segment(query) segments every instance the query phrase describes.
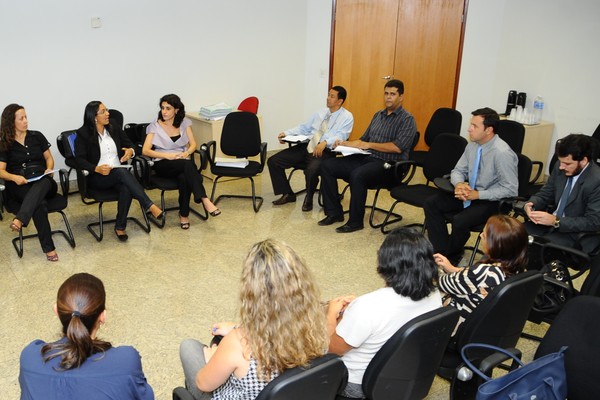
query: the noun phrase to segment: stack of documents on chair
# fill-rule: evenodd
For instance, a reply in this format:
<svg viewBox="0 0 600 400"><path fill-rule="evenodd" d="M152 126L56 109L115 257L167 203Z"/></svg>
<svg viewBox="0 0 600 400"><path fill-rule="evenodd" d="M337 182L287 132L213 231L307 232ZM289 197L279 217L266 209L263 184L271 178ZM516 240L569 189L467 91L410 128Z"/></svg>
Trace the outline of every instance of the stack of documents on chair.
<svg viewBox="0 0 600 400"><path fill-rule="evenodd" d="M215 157L215 165L221 167L244 168L249 165L249 163L248 159L244 158L237 158L219 157Z"/></svg>
<svg viewBox="0 0 600 400"><path fill-rule="evenodd" d="M215 104L201 107L199 114L203 118L210 120L216 120L224 118L228 114L232 111L232 107L225 103L219 103Z"/></svg>

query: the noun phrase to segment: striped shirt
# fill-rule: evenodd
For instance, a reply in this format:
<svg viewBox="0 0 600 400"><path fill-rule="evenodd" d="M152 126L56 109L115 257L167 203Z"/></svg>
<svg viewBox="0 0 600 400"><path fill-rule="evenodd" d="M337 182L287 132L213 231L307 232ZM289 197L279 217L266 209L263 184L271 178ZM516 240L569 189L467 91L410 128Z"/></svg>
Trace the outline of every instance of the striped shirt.
<svg viewBox="0 0 600 400"><path fill-rule="evenodd" d="M370 150L373 157L388 161L408 160L410 150L416 134L416 124L413 116L402 107L399 107L388 115L386 109L377 112L374 116L370 124L360 140L367 142L378 143L385 143L392 142L403 152L399 153L387 153L374 150Z"/></svg>
<svg viewBox="0 0 600 400"><path fill-rule="evenodd" d="M489 264L477 264L458 272L441 275L439 282L439 287L442 292L449 294L451 299L449 305L455 307L460 313L457 329L468 316L481 302L486 297L479 292L482 288L489 292L504 281L506 277L500 266Z"/></svg>

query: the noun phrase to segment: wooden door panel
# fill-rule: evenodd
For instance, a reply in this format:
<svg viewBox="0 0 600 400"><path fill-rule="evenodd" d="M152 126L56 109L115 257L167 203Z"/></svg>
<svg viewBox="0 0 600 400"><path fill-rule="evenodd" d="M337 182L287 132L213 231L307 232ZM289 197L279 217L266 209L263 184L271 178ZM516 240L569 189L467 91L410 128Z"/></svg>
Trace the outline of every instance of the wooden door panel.
<svg viewBox="0 0 600 400"><path fill-rule="evenodd" d="M335 27L332 84L344 86L349 91L344 107L353 113L355 121L351 138L355 139L363 134L376 111L383 108L383 87L386 81L383 77L393 75L394 63L394 54L398 9L398 0L337 0L335 14Z"/></svg>
<svg viewBox="0 0 600 400"><path fill-rule="evenodd" d="M395 56L394 76L405 83L404 107L416 117L417 129L422 133L418 148L425 148L423 133L432 114L438 107L453 107L455 103L454 95L457 77L458 59L460 51L463 9L465 0L399 0L398 29Z"/></svg>

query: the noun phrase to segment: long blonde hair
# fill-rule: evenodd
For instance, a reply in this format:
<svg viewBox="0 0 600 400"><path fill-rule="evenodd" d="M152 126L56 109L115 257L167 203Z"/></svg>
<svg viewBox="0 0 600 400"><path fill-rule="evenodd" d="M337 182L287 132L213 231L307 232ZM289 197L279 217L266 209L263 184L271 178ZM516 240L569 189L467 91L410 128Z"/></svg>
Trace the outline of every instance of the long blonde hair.
<svg viewBox="0 0 600 400"><path fill-rule="evenodd" d="M328 345L325 314L320 302L320 294L314 278L302 259L284 242L268 239L253 245L244 263L241 280L240 307L241 326L244 330L246 343L253 357L257 362L259 377L267 380L274 371L280 373L286 369L306 365L311 359L323 355Z"/></svg>

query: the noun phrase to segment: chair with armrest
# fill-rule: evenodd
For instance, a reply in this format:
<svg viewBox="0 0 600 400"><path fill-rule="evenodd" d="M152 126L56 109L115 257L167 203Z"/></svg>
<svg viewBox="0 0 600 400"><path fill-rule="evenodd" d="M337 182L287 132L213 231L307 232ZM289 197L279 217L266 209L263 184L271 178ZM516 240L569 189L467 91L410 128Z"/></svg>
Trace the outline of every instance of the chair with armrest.
<svg viewBox="0 0 600 400"><path fill-rule="evenodd" d="M61 193L58 193L51 198L46 200L48 213L58 213L62 216L66 230L52 230L51 234L61 234L73 249L76 245L75 240L68 220L64 211L68 204L68 188L69 190L68 174L65 169L60 169L59 173ZM20 208L21 204L11 197L5 189L4 181L0 180L0 205L12 214L16 214ZM26 239L38 237L38 234L23 235L23 231L26 227L21 227L16 238L12 239L12 243L19 257L22 257L24 249L23 243Z"/></svg>
<svg viewBox="0 0 600 400"><path fill-rule="evenodd" d="M249 112L256 114L257 114L258 109L259 105L259 100L256 96L252 96L246 98L239 104L237 109L240 111L244 111Z"/></svg>
<svg viewBox="0 0 600 400"><path fill-rule="evenodd" d="M254 212L258 212L264 199L256 195L255 190L254 177L262 172L266 161L267 143L261 141L260 127L258 117L253 113L241 111L229 113L225 118L220 140L220 151L231 158L234 162L236 157L241 160L256 156L260 156L260 161L247 160L247 165L241 168L219 165L216 155L217 145L215 141L207 142L206 149L207 157L210 164L211 173L215 176L210 200L216 205L222 198L252 198ZM241 195L223 194L214 199L217 183L222 177L246 178L251 181L251 196Z"/></svg>
<svg viewBox="0 0 600 400"><path fill-rule="evenodd" d="M66 156L66 152L65 145L66 141L63 138L64 135L67 135L72 132L76 132L76 128L68 131L61 132L57 137L56 141L59 152L63 157L65 159L65 163L69 168L67 172L67 180L70 180L71 173L76 167L74 158ZM80 191L77 189L69 192L68 194L78 193Z"/></svg>
<svg viewBox="0 0 600 400"><path fill-rule="evenodd" d="M537 293L543 281L543 275L538 271L526 271L510 277L488 293L481 303L471 312L458 329L445 352L438 373L444 379L451 380L451 391L460 389L461 384L456 375L462 364L460 350L466 343L483 343L505 348L511 348L515 347L520 336ZM492 352L479 350L470 351L468 356L474 360L476 365Z"/></svg>
<svg viewBox="0 0 600 400"><path fill-rule="evenodd" d="M600 313L600 298L592 296L579 296L566 304L546 333L535 353L534 360L549 354L558 352L563 346L568 346L564 356L564 362L567 381L567 399L572 400L586 400L600 395L600 390L598 384L600 380L600 347L597 342L600 335L600 321L598 317ZM493 353L481 362L482 370L486 375L491 376L493 369L505 361L506 357ZM509 348L504 349L520 358L519 352ZM480 383L476 381L472 384L475 389ZM455 398L466 398L466 396L455 396Z"/></svg>
<svg viewBox="0 0 600 400"><path fill-rule="evenodd" d="M90 187L87 183L87 177L91 171L80 169L75 163L75 142L77 135L77 131L66 131L61 134L65 151L65 161L72 160L77 174L77 181L80 195L83 203L87 205L98 204L98 222L94 222L87 225L87 229L94 237L98 241L102 241L104 230L104 223L108 223L115 222L115 219L105 220L103 213L103 204L107 202L114 202L119 200L119 193L115 190L98 190ZM136 218L128 216L127 220L134 222L148 234L151 228L147 214L140 205L145 224ZM98 225L98 232L93 228Z"/></svg>
<svg viewBox="0 0 600 400"><path fill-rule="evenodd" d="M390 195L395 201L390 208L381 226L382 233L387 233L391 230L386 227L397 220L389 220L397 204L402 202L412 206L422 208L426 200L440 191L439 187L431 185L436 177L442 177L450 173L463 153L467 143L466 139L459 135L448 133L442 133L435 138L428 152L426 152L423 163L419 164L415 161L411 160L397 163L395 167L396 174L403 174L405 166L412 168L421 167L426 180L426 183L411 184L410 180L406 181L390 190ZM411 224L410 226L422 226L425 231L425 224ZM414 173L410 174L411 179Z"/></svg>
<svg viewBox="0 0 600 400"><path fill-rule="evenodd" d="M255 399L258 400L302 400L307 399L330 400L334 400L337 394L345 387L348 376L347 370L342 360L336 355L330 353L316 359L312 360L307 368L299 367L292 368L285 371L266 386ZM173 392L173 400L193 400L194 398L188 390L182 387L178 387Z"/></svg>
<svg viewBox="0 0 600 400"><path fill-rule="evenodd" d="M368 365L363 378L362 389L367 399L372 400L421 399L426 398L431 386L452 332L458 320L459 314L455 308L449 307L441 307L413 319L400 328L384 345L376 354ZM338 396L336 400L345 400L344 396Z"/></svg>
<svg viewBox="0 0 600 400"><path fill-rule="evenodd" d="M438 108L433 114L424 132L424 140L427 146L431 147L435 139L439 134L446 133L450 133L460 135L460 132L462 120L462 114L457 110L450 108ZM425 162L425 157L428 151L420 150L412 151L410 155L410 160L414 161L419 165Z"/></svg>
<svg viewBox="0 0 600 400"><path fill-rule="evenodd" d="M508 120L500 120L497 125L496 130L499 137L508 144L511 149L517 154L522 153L525 135L525 127L520 123L516 121Z"/></svg>

